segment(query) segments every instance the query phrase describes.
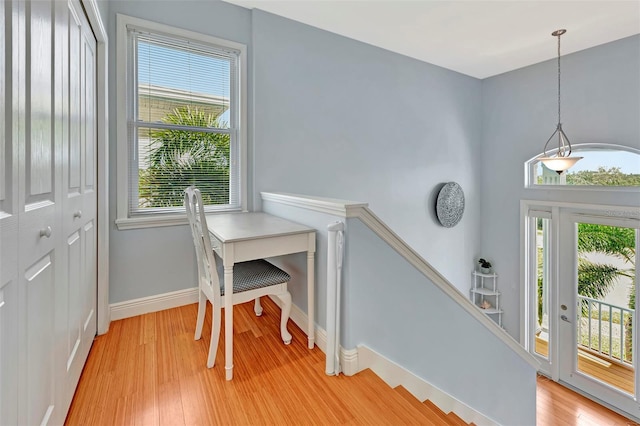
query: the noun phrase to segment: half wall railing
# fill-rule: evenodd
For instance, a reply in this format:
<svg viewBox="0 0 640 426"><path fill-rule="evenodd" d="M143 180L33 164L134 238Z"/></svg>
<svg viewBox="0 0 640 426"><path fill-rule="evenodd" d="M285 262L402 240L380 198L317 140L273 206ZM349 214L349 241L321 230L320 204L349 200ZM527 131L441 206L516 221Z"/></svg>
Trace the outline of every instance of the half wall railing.
<svg viewBox="0 0 640 426"><path fill-rule="evenodd" d="M262 208L264 212L316 228L316 343L324 350L328 349L332 334L340 335L335 345L340 353L341 368L347 376L370 367L391 386L403 385L420 400L429 399L446 412L453 411L466 421L481 425L508 424L535 424L536 373L539 362L515 340L479 309L460 291L371 211L365 203L292 194L261 192ZM344 244L345 252L342 273L340 320L335 333L329 332L332 314L324 315L333 298L329 285L332 268L328 268L329 234L327 226L337 221L345 222ZM304 312L297 306L305 306L304 281L305 259L273 259L293 274L290 287L294 305L291 318L304 324ZM518 401L517 404L504 404L506 400Z"/></svg>

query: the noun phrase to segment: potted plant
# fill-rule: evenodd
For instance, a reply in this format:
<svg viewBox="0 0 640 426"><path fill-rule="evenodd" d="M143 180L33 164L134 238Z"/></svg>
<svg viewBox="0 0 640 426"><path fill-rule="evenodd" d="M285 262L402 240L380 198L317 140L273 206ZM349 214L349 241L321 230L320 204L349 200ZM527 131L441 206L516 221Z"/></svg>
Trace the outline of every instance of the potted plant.
<svg viewBox="0 0 640 426"><path fill-rule="evenodd" d="M483 258L479 258L478 262L480 266L480 272L486 274L492 273L491 272L491 268L492 266L490 262Z"/></svg>

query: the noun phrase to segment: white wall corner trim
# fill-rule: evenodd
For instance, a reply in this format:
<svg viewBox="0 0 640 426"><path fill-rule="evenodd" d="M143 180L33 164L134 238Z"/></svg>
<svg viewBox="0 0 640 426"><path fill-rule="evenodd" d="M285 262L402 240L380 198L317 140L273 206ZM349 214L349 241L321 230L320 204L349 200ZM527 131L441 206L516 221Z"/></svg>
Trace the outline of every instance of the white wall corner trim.
<svg viewBox="0 0 640 426"><path fill-rule="evenodd" d="M360 371L358 368L358 350L356 349L347 350L341 347L340 350L340 361L342 372L345 376L351 376ZM290 320L294 322L300 329L305 330L307 327L307 316L297 305L292 304L290 315ZM316 345L322 352L326 354L327 335L325 330L316 325L315 330L315 341ZM275 296L269 295L270 299L279 307L281 307L281 301Z"/></svg>
<svg viewBox="0 0 640 426"><path fill-rule="evenodd" d="M410 372L367 347L362 345L357 347L357 355L359 366L359 371L369 368L392 388L402 385L405 388L421 402L429 400L446 413L452 412L468 423L472 422L480 426L489 426L498 425L497 422L482 414Z"/></svg>
<svg viewBox="0 0 640 426"><path fill-rule="evenodd" d="M182 306L198 302L198 288L195 287L162 294L115 303L110 305L111 319L116 320L127 318Z"/></svg>

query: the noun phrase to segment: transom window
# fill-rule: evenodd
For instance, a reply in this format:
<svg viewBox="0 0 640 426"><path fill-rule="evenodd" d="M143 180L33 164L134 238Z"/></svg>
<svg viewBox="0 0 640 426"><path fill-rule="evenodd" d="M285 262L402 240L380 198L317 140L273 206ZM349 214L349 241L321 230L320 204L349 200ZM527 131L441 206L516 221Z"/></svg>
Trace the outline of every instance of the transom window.
<svg viewBox="0 0 640 426"><path fill-rule="evenodd" d="M245 193L243 183L244 130L241 126L244 107L240 94L246 92L240 88L244 79L240 69L246 51L243 45L118 14L119 40L119 63L127 83L122 85L119 100L119 131L119 168L118 221L120 225L139 218L150 224L149 217L164 221L183 215L183 189L193 184L200 189L208 211L244 209ZM126 155L126 172L121 174L122 162L121 152Z"/></svg>
<svg viewBox="0 0 640 426"><path fill-rule="evenodd" d="M545 167L538 159L541 155L535 157L527 162L525 166L527 174L527 187L533 187L543 185L611 187L631 187L640 188L640 150L629 147L616 145L582 144L574 147L572 155L584 157L569 170L560 174Z"/></svg>

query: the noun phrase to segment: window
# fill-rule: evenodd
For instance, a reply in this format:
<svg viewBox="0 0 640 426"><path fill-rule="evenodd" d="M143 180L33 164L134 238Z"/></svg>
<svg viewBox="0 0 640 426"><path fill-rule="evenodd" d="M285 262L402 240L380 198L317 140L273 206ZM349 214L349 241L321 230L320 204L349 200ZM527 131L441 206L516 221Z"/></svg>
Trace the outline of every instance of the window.
<svg viewBox="0 0 640 426"><path fill-rule="evenodd" d="M549 185L579 187L613 187L640 188L640 150L629 147L615 145L595 144L582 144L574 147L572 155L584 157L577 164L566 172L560 174L545 167L538 159L542 154L533 158L526 163L527 181L527 187L533 187L544 185Z"/></svg>
<svg viewBox="0 0 640 426"><path fill-rule="evenodd" d="M118 84L118 224L120 229L177 224L184 220L183 189L190 185L196 185L201 191L208 211L242 210L246 208L245 160L244 95L246 78L243 69L247 51L243 45L118 14L118 76L126 76L126 84Z"/></svg>

